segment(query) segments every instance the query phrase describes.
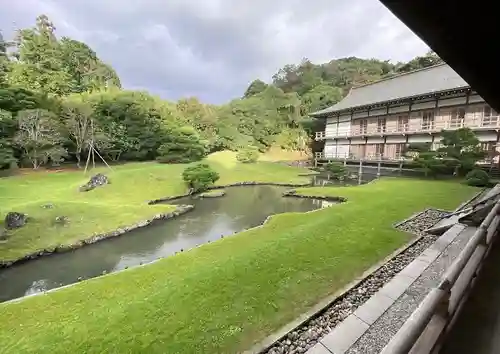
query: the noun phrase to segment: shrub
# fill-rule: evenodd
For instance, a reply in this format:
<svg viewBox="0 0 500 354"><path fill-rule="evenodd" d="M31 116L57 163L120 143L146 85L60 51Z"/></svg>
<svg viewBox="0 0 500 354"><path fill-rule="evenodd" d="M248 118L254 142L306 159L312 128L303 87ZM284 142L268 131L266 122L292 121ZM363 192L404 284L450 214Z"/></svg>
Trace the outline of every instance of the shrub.
<svg viewBox="0 0 500 354"><path fill-rule="evenodd" d="M342 163L336 162L330 162L325 167L327 172L329 172L332 177L336 179L341 179L345 178L348 174L348 172L346 168Z"/></svg>
<svg viewBox="0 0 500 354"><path fill-rule="evenodd" d="M182 177L188 187L193 192L199 192L207 190L209 186L213 185L219 178L219 174L215 171L207 164L202 163L194 166L188 167L182 172Z"/></svg>
<svg viewBox="0 0 500 354"><path fill-rule="evenodd" d="M474 169L467 173L466 177L466 184L470 186L485 187L490 185L490 179L486 171L485 171L481 169Z"/></svg>
<svg viewBox="0 0 500 354"><path fill-rule="evenodd" d="M249 146L240 150L237 154L236 157L239 162L246 163L254 163L258 160L259 154L259 152L257 148L253 146Z"/></svg>

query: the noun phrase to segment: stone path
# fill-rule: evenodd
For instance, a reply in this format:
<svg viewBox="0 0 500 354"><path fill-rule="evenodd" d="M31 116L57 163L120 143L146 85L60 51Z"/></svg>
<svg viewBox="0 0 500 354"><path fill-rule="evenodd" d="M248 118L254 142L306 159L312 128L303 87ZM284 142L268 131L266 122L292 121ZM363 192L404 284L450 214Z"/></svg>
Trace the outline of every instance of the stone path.
<svg viewBox="0 0 500 354"><path fill-rule="evenodd" d="M366 302L339 324L313 347L306 352L310 354L378 354L396 333L429 292L433 288L438 284L441 277L445 271L462 250L467 242L474 233L477 228L457 224L441 236L426 250L406 267Z"/></svg>

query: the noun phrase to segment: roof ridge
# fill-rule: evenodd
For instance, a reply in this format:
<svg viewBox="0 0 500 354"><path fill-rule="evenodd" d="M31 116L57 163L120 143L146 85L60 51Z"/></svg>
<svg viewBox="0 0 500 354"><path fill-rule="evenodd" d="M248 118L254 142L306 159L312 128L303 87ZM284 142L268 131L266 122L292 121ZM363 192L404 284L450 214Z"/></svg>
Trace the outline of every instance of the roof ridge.
<svg viewBox="0 0 500 354"><path fill-rule="evenodd" d="M394 79L399 78L406 75L413 74L417 72L419 72L432 69L441 66L448 65L447 63L443 62L441 63L426 67L417 69L407 72L401 73L388 77L384 78L368 83L357 86L352 86L350 91L349 93L353 90L364 87L376 84L381 82L388 81Z"/></svg>

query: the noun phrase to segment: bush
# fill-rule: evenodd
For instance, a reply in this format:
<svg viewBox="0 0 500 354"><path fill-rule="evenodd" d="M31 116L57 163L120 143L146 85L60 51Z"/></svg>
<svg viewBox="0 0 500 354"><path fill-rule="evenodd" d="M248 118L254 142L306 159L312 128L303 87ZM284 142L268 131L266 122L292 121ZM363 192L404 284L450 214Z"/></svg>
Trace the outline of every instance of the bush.
<svg viewBox="0 0 500 354"><path fill-rule="evenodd" d="M219 174L215 171L207 164L202 163L194 166L188 167L182 172L182 177L188 187L193 192L201 192L207 190L209 186L213 185L219 178Z"/></svg>
<svg viewBox="0 0 500 354"><path fill-rule="evenodd" d="M466 184L470 186L482 187L486 187L490 185L491 184L489 176L486 171L485 171L481 169L472 169L466 176Z"/></svg>
<svg viewBox="0 0 500 354"><path fill-rule="evenodd" d="M183 128L170 129L164 143L157 149L158 156L156 160L161 163L187 163L201 160L206 155L207 151L205 142L201 140L196 132L191 127L181 127Z"/></svg>
<svg viewBox="0 0 500 354"><path fill-rule="evenodd" d="M249 146L241 150L237 153L236 157L239 162L246 163L254 163L258 160L259 154L259 152L257 148L253 146Z"/></svg>
<svg viewBox="0 0 500 354"><path fill-rule="evenodd" d="M341 179L345 178L348 174L348 172L346 168L342 163L336 162L331 162L327 164L325 168L327 172L329 172L332 177L336 179Z"/></svg>

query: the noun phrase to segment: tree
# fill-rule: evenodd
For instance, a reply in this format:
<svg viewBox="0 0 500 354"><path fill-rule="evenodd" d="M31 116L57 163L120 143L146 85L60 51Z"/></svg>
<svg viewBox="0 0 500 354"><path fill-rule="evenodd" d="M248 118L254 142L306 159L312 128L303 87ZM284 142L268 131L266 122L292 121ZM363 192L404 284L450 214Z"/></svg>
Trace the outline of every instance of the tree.
<svg viewBox="0 0 500 354"><path fill-rule="evenodd" d="M16 158L14 156L14 152L12 144L12 139L15 132L15 125L14 121L10 112L0 109L0 169L10 165L16 162Z"/></svg>
<svg viewBox="0 0 500 354"><path fill-rule="evenodd" d="M96 129L94 123L92 107L87 103L73 99L68 99L63 102L62 118L67 130L69 136L74 146L74 151L77 162L77 167L80 168L81 164L82 152L89 150L91 144L99 145L99 141L104 139L102 135Z"/></svg>
<svg viewBox="0 0 500 354"><path fill-rule="evenodd" d="M7 79L7 75L10 68L10 62L8 56L7 50L10 44L6 41L4 39L1 32L0 33L0 88L6 85Z"/></svg>
<svg viewBox="0 0 500 354"><path fill-rule="evenodd" d="M423 56L419 56L411 60L407 63L401 63L397 65L396 71L399 73L403 73L420 69L431 66L436 65L443 62L443 61L434 51L430 51Z"/></svg>
<svg viewBox="0 0 500 354"><path fill-rule="evenodd" d="M207 190L209 186L213 185L219 178L219 174L215 171L207 164L200 163L194 166L187 167L182 173L182 177L189 189L191 193L201 192Z"/></svg>
<svg viewBox="0 0 500 354"><path fill-rule="evenodd" d="M23 150L25 158L29 159L35 169L46 163L50 160L54 163L59 163L66 154L66 150L59 144L62 142L61 128L58 119L50 112L39 109L21 111L17 114L19 130L15 138L15 143Z"/></svg>
<svg viewBox="0 0 500 354"><path fill-rule="evenodd" d="M326 170L330 175L333 178L338 180L342 180L348 175L348 171L346 167L341 163L337 162L331 162L326 165Z"/></svg>
<svg viewBox="0 0 500 354"><path fill-rule="evenodd" d="M487 153L481 149L479 140L471 129L467 128L461 128L461 129L442 132L442 137L441 144L444 146L437 150L444 159L448 165L455 167L455 174L464 174L473 169L476 163L486 157Z"/></svg>
<svg viewBox="0 0 500 354"><path fill-rule="evenodd" d="M435 176L440 173L446 172L446 166L443 161L438 152L431 150L431 143L415 143L407 146L406 149L406 154L412 157L414 162L419 169L423 172L426 177Z"/></svg>
<svg viewBox="0 0 500 354"><path fill-rule="evenodd" d="M157 161L164 163L187 163L200 160L204 157L207 151L205 142L201 141L197 133L190 127L183 127L181 128L174 128L169 130L165 137L165 141L158 149L158 154Z"/></svg>
<svg viewBox="0 0 500 354"><path fill-rule="evenodd" d="M258 94L262 92L266 89L268 85L264 82L258 79L253 81L252 81L246 90L243 97L248 98L254 95Z"/></svg>
<svg viewBox="0 0 500 354"><path fill-rule="evenodd" d="M45 14L37 17L35 28L19 30L15 43L17 50L15 54L17 61L13 64L8 76L10 84L32 90L43 92L52 93L60 95L70 92L70 76L66 71L62 70L62 58L60 54L60 48L54 32L55 27Z"/></svg>
<svg viewBox="0 0 500 354"><path fill-rule="evenodd" d="M60 42L60 50L62 62L62 69L68 73L70 80L71 92L82 92L91 91L110 86L120 87L120 81L115 71L107 65L101 62L94 51L87 44L63 36Z"/></svg>

